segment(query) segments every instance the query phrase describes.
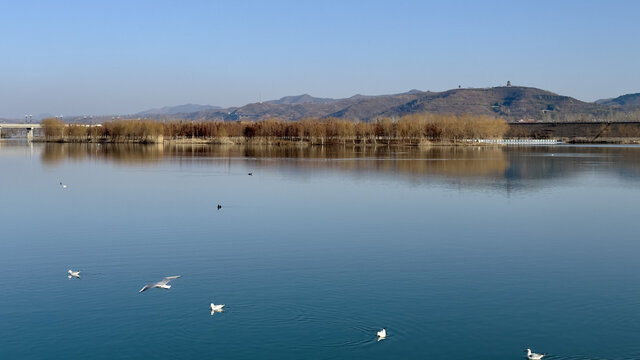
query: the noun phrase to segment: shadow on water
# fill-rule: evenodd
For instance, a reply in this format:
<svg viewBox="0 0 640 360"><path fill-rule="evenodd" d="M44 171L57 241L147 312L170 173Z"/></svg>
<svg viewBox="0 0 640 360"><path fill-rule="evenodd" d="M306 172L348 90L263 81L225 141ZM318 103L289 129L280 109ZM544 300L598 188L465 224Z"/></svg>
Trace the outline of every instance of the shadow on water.
<svg viewBox="0 0 640 360"><path fill-rule="evenodd" d="M289 166L295 160L295 167L313 169L333 169L347 171L372 171L386 173L413 174L439 174L451 176L502 176L507 166L505 154L500 148L443 147L422 149L414 147L384 147L302 146L182 145L101 144L66 144L50 143L44 145L41 157L43 163L47 165L56 165L66 161L101 160L123 165L132 164L137 166L146 163L153 164L160 160L184 160L205 162L219 160L251 160L256 168Z"/></svg>
<svg viewBox="0 0 640 360"><path fill-rule="evenodd" d="M44 165L57 165L67 161L77 161L96 160L115 163L124 165L129 164L138 166L147 163L151 164L163 158L164 154L162 144L145 145L135 144L73 144L45 143L41 155L41 160Z"/></svg>
<svg viewBox="0 0 640 360"><path fill-rule="evenodd" d="M462 187L505 187L512 190L537 186L536 182L568 178L587 172L611 172L624 179L635 181L640 174L640 147L628 146L575 146L483 147L467 146L447 147L327 146L198 145L164 144L143 145L139 144L67 144L50 143L35 145L41 148L41 159L44 165L54 166L67 161L98 161L111 162L118 165L155 165L162 161L175 161L199 164L222 162L247 162L247 166L255 170L270 169L304 174L318 170L343 172L364 175L403 177L412 182L427 183L434 179L448 181Z"/></svg>

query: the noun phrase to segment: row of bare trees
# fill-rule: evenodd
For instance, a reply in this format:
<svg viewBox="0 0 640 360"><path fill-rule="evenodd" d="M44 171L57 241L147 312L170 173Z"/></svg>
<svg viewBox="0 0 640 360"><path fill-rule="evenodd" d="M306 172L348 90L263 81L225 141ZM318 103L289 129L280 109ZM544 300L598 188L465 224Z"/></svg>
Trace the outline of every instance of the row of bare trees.
<svg viewBox="0 0 640 360"><path fill-rule="evenodd" d="M118 120L106 122L100 126L68 125L57 119L43 119L47 140L79 141L151 142L161 136L170 139L190 138L207 139L226 137L251 139L256 138L276 139L324 144L329 143L399 143L416 144L426 139L432 141L449 140L502 138L509 127L504 119L483 116L457 115L411 114L396 119L388 118L380 118L373 122L358 122L335 118L314 119L310 118L299 121L287 121L275 119L253 122L246 121L224 122L157 122L150 120Z"/></svg>
<svg viewBox="0 0 640 360"><path fill-rule="evenodd" d="M164 132L164 124L151 120L117 120L105 122L100 125L66 124L60 120L55 118L43 119L42 124L44 128L46 140L57 141L85 142L87 141L130 142L157 142Z"/></svg>

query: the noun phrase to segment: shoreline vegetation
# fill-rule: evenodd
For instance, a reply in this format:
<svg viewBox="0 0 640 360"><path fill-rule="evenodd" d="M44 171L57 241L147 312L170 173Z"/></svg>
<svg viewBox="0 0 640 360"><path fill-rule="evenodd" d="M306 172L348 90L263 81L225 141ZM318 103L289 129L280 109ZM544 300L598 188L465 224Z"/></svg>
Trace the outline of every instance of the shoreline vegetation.
<svg viewBox="0 0 640 360"><path fill-rule="evenodd" d="M487 140L518 139L540 140L548 139L571 143L640 144L640 123L537 123L531 124L507 123L504 119L485 116L467 115L439 115L424 113L407 115L399 118L382 118L372 122L363 122L334 118L310 118L299 121L287 121L274 118L260 121L175 121L161 122L149 119L119 119L105 122L98 125L68 124L54 117L42 120L44 136L37 137L33 141L69 143L154 143L239 145L244 144L267 145L394 145L417 146L446 145L476 145L496 142Z"/></svg>
<svg viewBox="0 0 640 360"><path fill-rule="evenodd" d="M453 144L471 139L502 139L509 128L505 119L483 116L414 114L395 119L385 118L370 122L359 122L334 118L314 119L310 118L299 121L285 121L277 119L258 121L208 122L160 122L152 120L140 120L128 119L108 121L100 125L66 124L58 119L43 119L44 137L35 141L58 142L140 143L174 142L217 144L243 144L284 145L293 144L314 145L351 144L355 145L378 144L411 145L416 146L437 143Z"/></svg>

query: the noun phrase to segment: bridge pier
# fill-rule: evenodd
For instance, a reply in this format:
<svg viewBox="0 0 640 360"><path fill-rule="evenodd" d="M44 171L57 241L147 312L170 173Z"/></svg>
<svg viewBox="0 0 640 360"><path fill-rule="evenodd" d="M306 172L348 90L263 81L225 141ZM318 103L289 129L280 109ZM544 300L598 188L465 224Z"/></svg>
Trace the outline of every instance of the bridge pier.
<svg viewBox="0 0 640 360"><path fill-rule="evenodd" d="M26 131L27 131L26 136L28 142L31 142L33 140L34 134L34 129L32 128L27 128Z"/></svg>

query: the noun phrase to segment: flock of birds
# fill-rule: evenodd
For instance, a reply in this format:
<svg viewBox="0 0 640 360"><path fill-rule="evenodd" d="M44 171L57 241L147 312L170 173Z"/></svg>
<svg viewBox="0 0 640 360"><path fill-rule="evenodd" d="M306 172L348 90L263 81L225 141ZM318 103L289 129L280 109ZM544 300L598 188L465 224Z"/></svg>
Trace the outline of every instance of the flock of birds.
<svg viewBox="0 0 640 360"><path fill-rule="evenodd" d="M181 275L177 275L175 276L168 276L157 282L151 283L145 285L140 289L138 293L144 292L150 289L157 288L168 290L171 288L170 281L181 277ZM212 301L210 304L210 314L212 315L223 312L224 304L214 304ZM381 341L387 337L386 329L384 328L377 332L377 341ZM76 271L69 269L68 272L68 278L70 279L75 278L80 279L80 271Z"/></svg>
<svg viewBox="0 0 640 360"><path fill-rule="evenodd" d="M168 276L157 282L145 285L138 293L140 293L153 288L159 288L167 290L172 286L167 284L172 280L182 277L181 275L176 276ZM532 360L541 360L546 354L533 353L530 349L527 349L527 359ZM224 304L219 304L217 305L212 302L210 304L210 314L213 315L217 312L223 312ZM378 342L387 338L386 328L384 328L376 333ZM80 279L80 271L68 270L68 279L76 278ZM66 189L67 185L60 181L61 188ZM217 206L217 210L219 210L223 207L219 203ZM247 174L252 177L252 171Z"/></svg>
<svg viewBox="0 0 640 360"><path fill-rule="evenodd" d="M170 281L181 277L181 274L176 276L169 276L164 278L160 281L144 285L139 291L138 294L154 288L158 288L167 290L171 288ZM547 354L542 354L534 353L529 349L527 349L527 359L532 360L541 360ZM210 314L213 315L217 312L223 312L224 304L214 304L212 301L210 304ZM387 338L387 333L386 328L384 328L376 333L377 341L383 340ZM76 278L80 279L80 271L68 270L68 279Z"/></svg>

